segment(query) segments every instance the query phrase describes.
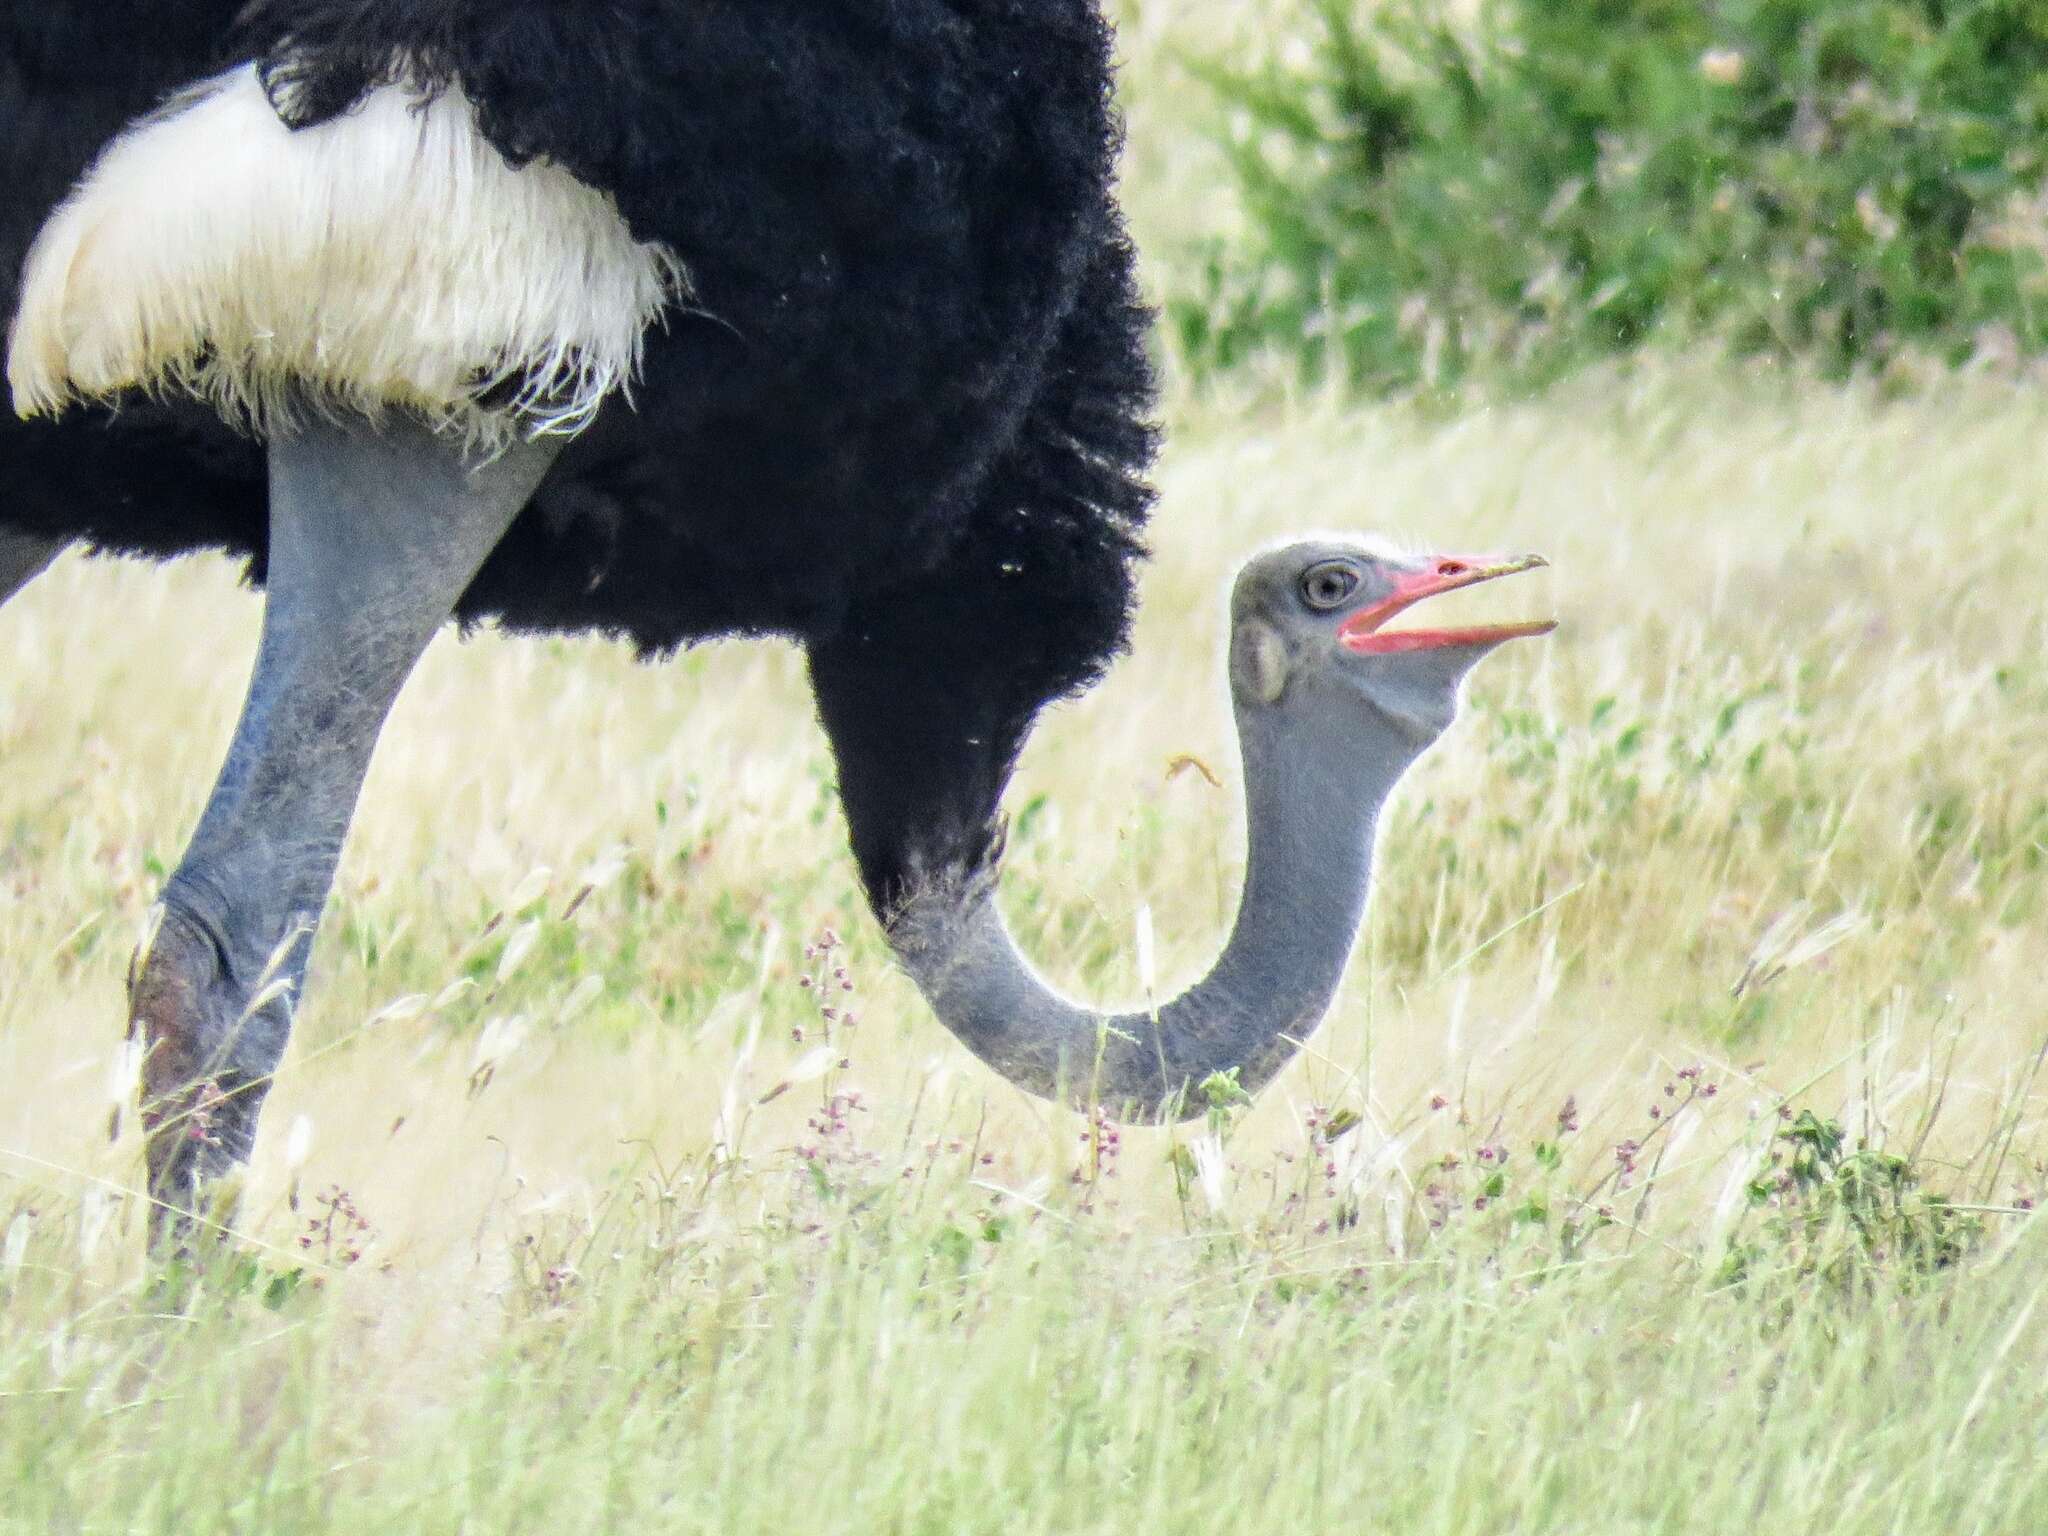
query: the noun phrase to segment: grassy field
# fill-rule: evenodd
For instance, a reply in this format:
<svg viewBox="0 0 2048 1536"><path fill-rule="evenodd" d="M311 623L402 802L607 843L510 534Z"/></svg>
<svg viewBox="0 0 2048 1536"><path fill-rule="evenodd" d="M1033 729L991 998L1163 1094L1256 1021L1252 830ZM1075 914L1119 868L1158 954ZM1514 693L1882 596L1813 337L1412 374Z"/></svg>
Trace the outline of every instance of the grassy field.
<svg viewBox="0 0 2048 1536"><path fill-rule="evenodd" d="M1445 421L1397 407L1178 399L1136 652L1096 694L1047 718L1020 771L1007 907L1027 947L1065 986L1106 1000L1136 993L1135 928L1149 909L1167 985L1203 969L1230 915L1241 858L1238 780L1221 677L1222 593L1244 553L1305 528L1378 529L1431 549L1540 548L1555 569L1440 610L1565 622L1486 664L1459 726L1413 774L1387 819L1369 933L1313 1049L1255 1104L1178 1132L1104 1126L1017 1095L957 1048L896 973L860 901L795 653L721 645L651 669L600 643L441 638L401 704L377 761L246 1197L244 1256L183 1307L146 1287L119 1000L128 954L208 788L238 703L259 609L217 562L158 572L70 557L0 614L0 1531L1400 1532L1404 1533L2036 1532L2047 1504L2048 1319L2038 1318L2048 1025L2048 544L2037 497L2048 402L1965 380L1916 401L1668 367ZM1202 178L1166 57L1183 29L1219 36L1228 12L1131 6L1134 196L1147 242L1168 251Z"/></svg>

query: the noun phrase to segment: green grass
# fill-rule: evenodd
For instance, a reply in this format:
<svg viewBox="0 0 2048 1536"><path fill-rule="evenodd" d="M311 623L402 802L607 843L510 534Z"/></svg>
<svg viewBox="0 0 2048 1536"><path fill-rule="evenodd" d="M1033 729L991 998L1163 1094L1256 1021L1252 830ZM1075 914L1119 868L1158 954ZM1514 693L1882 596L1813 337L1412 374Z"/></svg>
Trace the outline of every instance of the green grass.
<svg viewBox="0 0 2048 1536"><path fill-rule="evenodd" d="M1376 1531L1421 1533L2034 1532L2048 1503L2041 1274L2048 911L2048 577L2037 467L2048 402L1972 379L1906 403L1771 375L1666 369L1455 418L1306 398L1249 412L1179 394L1136 651L1101 690L1047 719L1021 765L1007 904L1024 943L1062 984L1105 1001L1135 995L1138 913L1151 910L1165 984L1199 972L1228 922L1242 857L1237 775L1221 678L1223 590L1249 549L1307 528L1375 528L1437 549L1540 548L1552 571L1446 603L1474 616L1561 615L1563 630L1487 663L1459 726L1415 771L1387 819L1370 925L1330 1020L1260 1101L1179 1133L1096 1125L1008 1090L952 1043L894 971L860 902L796 656L773 645L721 646L651 669L598 642L438 641L381 748L242 1205L242 1240L199 1285L151 1287L140 1265L139 1152L118 1017L126 959L212 778L238 703L258 609L215 561L160 572L69 557L0 616L0 1531ZM1156 262L1214 223L1166 54L1192 28L1210 46L1244 15L1131 5L1134 201Z"/></svg>
<svg viewBox="0 0 2048 1536"><path fill-rule="evenodd" d="M13 1526L25 1530L772 1530L965 1532L1268 1531L1278 1527L1447 1532L1723 1531L1764 1524L1825 1531L2028 1530L2048 1490L2039 1454L2038 1232L1980 1262L1970 1277L1926 1294L1822 1305L1800 1290L1710 1291L1656 1249L1556 1267L1540 1244L1460 1238L1402 1264L1370 1259L1340 1240L1284 1266L1237 1233L1133 1237L1050 1219L1007 1226L991 1242L905 1199L828 1217L818 1238L787 1230L720 1236L695 1194L672 1199L650 1179L604 1214L575 1281L514 1286L488 1344L425 1332L394 1339L376 1316L408 1282L367 1276L273 1314L251 1303L171 1321L81 1300L64 1280L20 1279L31 1305L75 1320L10 1402L1 1457Z"/></svg>

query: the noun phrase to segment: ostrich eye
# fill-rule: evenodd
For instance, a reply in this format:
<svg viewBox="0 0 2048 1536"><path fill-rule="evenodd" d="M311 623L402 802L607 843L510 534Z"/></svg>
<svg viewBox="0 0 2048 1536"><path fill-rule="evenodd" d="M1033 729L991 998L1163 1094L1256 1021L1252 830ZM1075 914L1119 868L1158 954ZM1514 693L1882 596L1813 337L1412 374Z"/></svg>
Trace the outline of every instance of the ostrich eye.
<svg viewBox="0 0 2048 1536"><path fill-rule="evenodd" d="M1356 592L1360 584L1359 574L1349 563L1342 561L1327 561L1312 567L1301 576L1300 589L1304 600L1313 608L1326 611L1339 607Z"/></svg>

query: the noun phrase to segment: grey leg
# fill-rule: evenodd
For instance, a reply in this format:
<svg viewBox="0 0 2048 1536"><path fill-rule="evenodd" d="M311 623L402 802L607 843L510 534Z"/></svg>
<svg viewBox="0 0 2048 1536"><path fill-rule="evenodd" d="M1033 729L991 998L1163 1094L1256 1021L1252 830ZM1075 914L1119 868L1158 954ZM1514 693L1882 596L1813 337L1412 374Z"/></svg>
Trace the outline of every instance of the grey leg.
<svg viewBox="0 0 2048 1536"><path fill-rule="evenodd" d="M138 960L131 985L131 1031L144 1039L143 1111L157 1240L187 1230L178 1213L195 1210L204 1186L248 1159L263 1098L286 1045L296 993L372 752L391 704L425 648L537 484L560 446L558 439L519 445L486 464L467 465L454 446L407 421L318 425L271 446L269 589L255 674L222 773L186 853L164 890L160 925Z"/></svg>
<svg viewBox="0 0 2048 1536"><path fill-rule="evenodd" d="M45 569L64 546L65 541L0 527L0 605L4 603Z"/></svg>

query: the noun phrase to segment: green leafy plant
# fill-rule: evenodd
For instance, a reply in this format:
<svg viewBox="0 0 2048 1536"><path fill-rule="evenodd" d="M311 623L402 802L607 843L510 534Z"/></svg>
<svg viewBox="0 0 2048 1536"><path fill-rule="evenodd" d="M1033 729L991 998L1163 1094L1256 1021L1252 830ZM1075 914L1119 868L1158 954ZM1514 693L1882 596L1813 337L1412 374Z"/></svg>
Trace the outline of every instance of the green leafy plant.
<svg viewBox="0 0 2048 1536"><path fill-rule="evenodd" d="M1643 0L1484 0L1469 22L1415 1L1310 0L1315 32L1306 63L1195 64L1226 107L1225 147L1251 230L1244 241L1217 247L1168 309L1179 344L1200 370L1223 370L1261 353L1292 358L1303 373L1375 392L1448 389L1475 375L1527 387L1652 340L1714 338L1742 353L1807 358L1829 373L1922 359L2029 358L2047 347L2048 12L2023 0L1735 0L1702 6Z"/></svg>
<svg viewBox="0 0 2048 1536"><path fill-rule="evenodd" d="M1912 1160L1876 1147L1853 1143L1840 1123L1803 1109L1776 1137L1770 1164L1748 1186L1750 1206L1767 1213L1761 1231L1731 1239L1719 1279L1736 1284L1770 1266L1788 1266L1794 1277L1819 1281L1830 1289L1851 1293L1867 1289L1881 1276L1908 1288L1963 1260L1984 1232L1980 1217L1925 1189Z"/></svg>

